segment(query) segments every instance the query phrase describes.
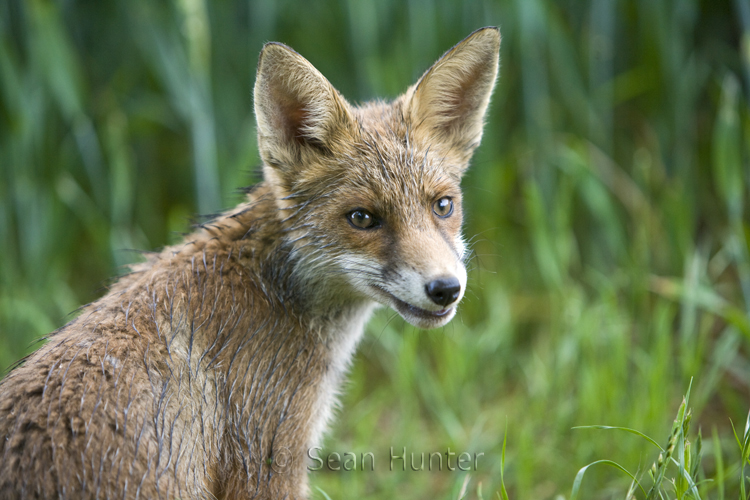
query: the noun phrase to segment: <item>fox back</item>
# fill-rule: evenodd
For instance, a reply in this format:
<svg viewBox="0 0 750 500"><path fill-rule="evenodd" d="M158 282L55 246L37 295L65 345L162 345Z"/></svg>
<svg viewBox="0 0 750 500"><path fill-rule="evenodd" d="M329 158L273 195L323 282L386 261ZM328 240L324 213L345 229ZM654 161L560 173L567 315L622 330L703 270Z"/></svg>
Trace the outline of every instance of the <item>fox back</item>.
<svg viewBox="0 0 750 500"><path fill-rule="evenodd" d="M116 282L104 297L83 308L78 317L49 336L48 342L13 369L0 384L0 498L307 498L306 458L308 449L318 444L329 422L336 397L371 312L379 305L391 307L410 323L421 328L439 327L451 320L466 288L460 180L481 137L484 117L498 71L500 35L495 27L476 31L445 54L411 87L395 101L349 104L307 60L283 44L269 43L261 51L255 88L255 109L264 180L250 191L245 202L199 228L180 243L150 257Z"/></svg>

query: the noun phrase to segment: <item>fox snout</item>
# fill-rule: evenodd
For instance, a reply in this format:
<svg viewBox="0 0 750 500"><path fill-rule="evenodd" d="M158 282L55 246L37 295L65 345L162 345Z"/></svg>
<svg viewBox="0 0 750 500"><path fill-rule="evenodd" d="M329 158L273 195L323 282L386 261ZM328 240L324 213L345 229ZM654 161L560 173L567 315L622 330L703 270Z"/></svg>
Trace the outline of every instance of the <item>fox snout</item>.
<svg viewBox="0 0 750 500"><path fill-rule="evenodd" d="M462 257L463 253L461 241L457 239L451 252L444 252L445 248L439 245L430 252L422 245L422 259L416 262L407 257L401 264L393 279L384 284L381 290L386 295L379 298L380 302L393 308L408 322L417 327L427 329L445 326L455 315L457 307L465 292L467 276Z"/></svg>
<svg viewBox="0 0 750 500"><path fill-rule="evenodd" d="M452 276L447 277L441 277L432 281L425 285L425 289L426 293L433 302L442 306L447 306L455 302L459 297L461 290L461 285L458 279Z"/></svg>

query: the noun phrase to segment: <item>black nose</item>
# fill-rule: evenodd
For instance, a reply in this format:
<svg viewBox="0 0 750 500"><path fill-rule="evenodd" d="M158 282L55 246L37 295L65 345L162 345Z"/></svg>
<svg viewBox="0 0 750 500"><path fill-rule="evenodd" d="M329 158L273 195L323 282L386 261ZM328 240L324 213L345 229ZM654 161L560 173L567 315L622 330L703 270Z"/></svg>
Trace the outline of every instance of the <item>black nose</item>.
<svg viewBox="0 0 750 500"><path fill-rule="evenodd" d="M460 284L457 278L453 277L448 277L446 278L439 278L429 283L425 286L426 292L432 301L439 305L446 306L456 301L460 292Z"/></svg>

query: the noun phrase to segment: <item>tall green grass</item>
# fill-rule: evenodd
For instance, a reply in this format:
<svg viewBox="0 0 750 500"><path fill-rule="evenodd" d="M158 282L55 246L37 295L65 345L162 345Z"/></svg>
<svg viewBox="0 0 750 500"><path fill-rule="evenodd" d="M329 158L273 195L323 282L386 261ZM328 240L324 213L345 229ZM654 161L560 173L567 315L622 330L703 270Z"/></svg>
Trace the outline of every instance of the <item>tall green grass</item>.
<svg viewBox="0 0 750 500"><path fill-rule="evenodd" d="M258 181L251 92L257 55L264 41L279 40L299 50L353 101L396 96L449 47L480 26L499 25L503 36L502 68L482 145L466 178L467 235L472 236L471 286L459 317L441 331L419 332L385 310L372 322L353 369L337 424L326 441L326 451L375 453L375 472L314 472L312 484L333 498L425 498L492 497L505 486L510 499L569 499L579 470L598 459L614 461L646 483L659 451L637 435L573 427L597 425L634 428L663 446L691 377L691 433L702 429L702 460L693 477L700 498L738 498L748 447L738 448L730 421L735 425L740 444L748 442L743 427L750 404L750 166L750 9L745 2L624 0L570 1L329 0L309 3L116 0L90 3L8 0L0 8L0 370L34 348L33 340L64 324L78 305L98 298L105 280L139 257L128 250L150 250L175 241L194 215L216 212L239 201L238 188ZM388 471L389 447L417 452L453 450L484 453L468 484L463 472ZM613 468L587 468L576 498L626 498L632 479ZM696 492L679 485L664 498L691 498Z"/></svg>

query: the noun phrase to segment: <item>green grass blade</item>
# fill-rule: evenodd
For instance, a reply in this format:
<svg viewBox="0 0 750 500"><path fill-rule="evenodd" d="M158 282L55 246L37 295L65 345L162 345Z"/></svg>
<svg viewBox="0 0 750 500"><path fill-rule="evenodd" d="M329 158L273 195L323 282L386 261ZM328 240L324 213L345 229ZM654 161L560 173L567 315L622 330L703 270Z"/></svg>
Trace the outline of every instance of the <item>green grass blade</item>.
<svg viewBox="0 0 750 500"><path fill-rule="evenodd" d="M325 500L332 500L330 496L322 489L321 488L316 486L316 490L323 496Z"/></svg>
<svg viewBox="0 0 750 500"><path fill-rule="evenodd" d="M683 477L688 484L688 489L694 496L696 500L700 500L701 498L697 489L697 486L690 474L681 464L677 459L671 458L672 462L680 467L680 471L681 477ZM684 499L684 493L679 497Z"/></svg>
<svg viewBox="0 0 750 500"><path fill-rule="evenodd" d="M503 440L501 458L500 476L501 482L501 489L498 495L502 500L510 500L505 486L504 477L505 453L506 449L507 437L507 418L505 432Z"/></svg>
<svg viewBox="0 0 750 500"><path fill-rule="evenodd" d="M621 471L628 475L637 485L645 495L646 491L645 490L635 476L622 466L614 461L608 460L600 460L591 463L579 470L576 476L571 493L570 500L577 500L579 492L586 471L591 467L599 464L608 465Z"/></svg>
<svg viewBox="0 0 750 500"><path fill-rule="evenodd" d="M638 436L644 439L652 444L658 448L662 453L665 450L653 439L639 431L630 428L617 426L593 425L587 426L576 426L571 429L589 429L612 430L618 430L630 433Z"/></svg>

